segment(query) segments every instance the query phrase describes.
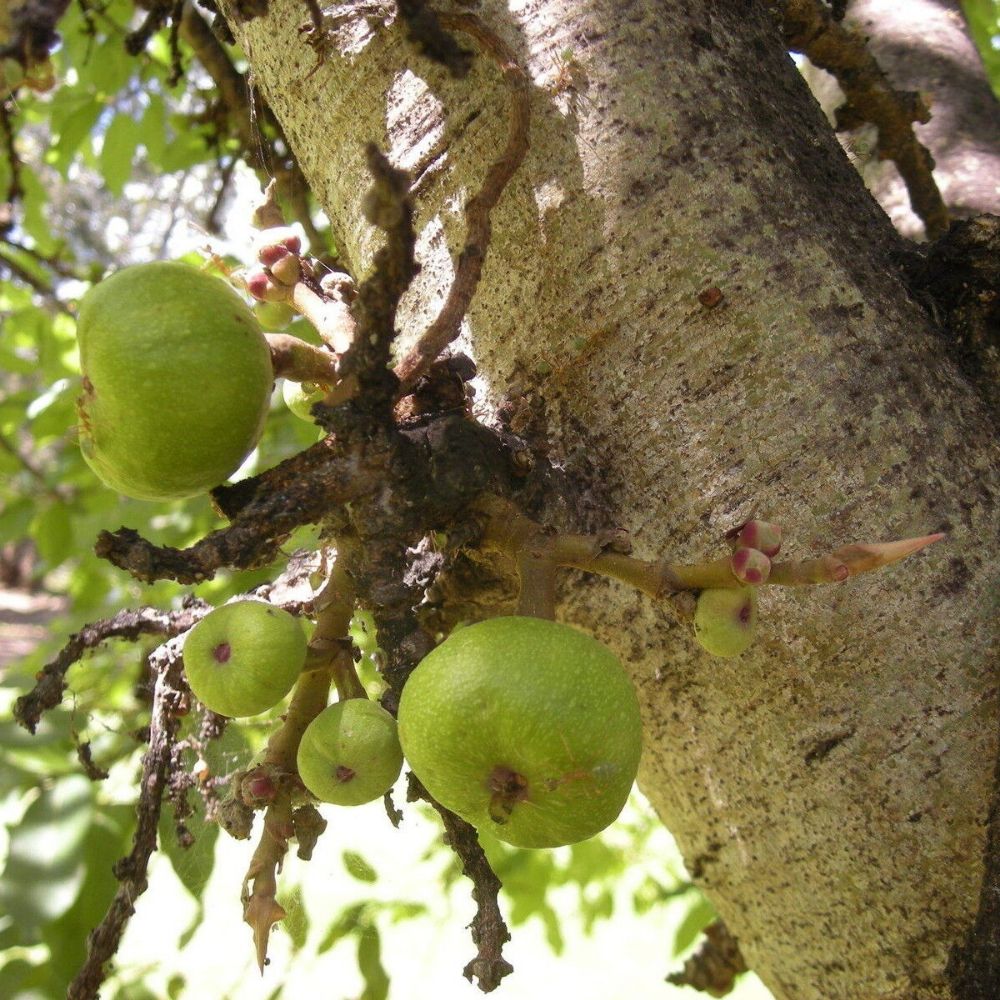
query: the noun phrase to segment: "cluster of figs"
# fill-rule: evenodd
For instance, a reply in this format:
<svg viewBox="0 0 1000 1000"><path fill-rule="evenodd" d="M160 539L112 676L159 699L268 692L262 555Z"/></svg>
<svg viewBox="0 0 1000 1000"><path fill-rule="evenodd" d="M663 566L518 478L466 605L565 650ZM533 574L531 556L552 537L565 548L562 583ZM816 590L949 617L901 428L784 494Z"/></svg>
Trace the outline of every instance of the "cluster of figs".
<svg viewBox="0 0 1000 1000"><path fill-rule="evenodd" d="M396 718L368 697L346 698L327 707L306 728L297 754L298 775L306 793L322 801L350 807L377 799L391 789L405 760L432 796L470 823L516 846L539 848L572 843L596 834L619 816L637 772L641 748L641 714L633 687L618 658L597 639L566 625L534 617L499 617L457 629L419 664L405 684ZM274 380L268 344L255 311L224 281L183 263L159 262L125 268L94 287L81 302L78 325L83 390L78 405L81 448L86 461L107 485L129 497L161 501L203 494L235 473L258 441L269 406ZM307 664L307 634L300 619L263 601L242 599L214 609L188 632L182 652L191 691L212 711L238 719L270 710L289 694ZM696 637L711 653L733 656L748 644L756 613L754 587L703 592L695 616ZM747 539L737 544L738 553L766 548L766 540Z"/></svg>

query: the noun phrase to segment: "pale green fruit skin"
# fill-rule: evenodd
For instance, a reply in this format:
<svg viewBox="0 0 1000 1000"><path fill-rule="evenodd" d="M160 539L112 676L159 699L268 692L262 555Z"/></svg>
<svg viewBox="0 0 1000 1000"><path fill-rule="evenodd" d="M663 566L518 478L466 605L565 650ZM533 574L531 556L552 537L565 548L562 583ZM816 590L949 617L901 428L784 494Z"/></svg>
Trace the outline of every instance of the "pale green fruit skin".
<svg viewBox="0 0 1000 1000"><path fill-rule="evenodd" d="M78 402L81 449L89 465L108 486L130 497L158 501L191 497L218 485L237 469L259 439L268 408L273 379L268 345L251 310L225 282L179 262L156 262L123 269L92 288L81 301L77 332L85 388Z"/></svg>
<svg viewBox="0 0 1000 1000"><path fill-rule="evenodd" d="M641 750L641 720L635 691L621 664L608 648L575 628L542 619L512 616L491 619L456 631L420 663L404 685L398 713L399 737L409 766L435 799L475 826L514 846L544 848L573 843L595 835L619 817L636 776ZM499 766L526 778L526 799L514 803L504 823L491 816L491 777Z"/></svg>
<svg viewBox="0 0 1000 1000"><path fill-rule="evenodd" d="M298 773L306 788L319 800L343 806L357 806L380 798L393 786L401 771L403 756L398 739L396 720L378 704L363 698L353 698L329 706L312 721L304 732L297 755ZM353 772L348 779L337 777L339 767Z"/></svg>
<svg viewBox="0 0 1000 1000"><path fill-rule="evenodd" d="M707 651L719 657L734 657L745 651L752 642L758 615L756 589L752 587L723 589L705 589L698 597L694 619L695 639Z"/></svg>
<svg viewBox="0 0 1000 1000"><path fill-rule="evenodd" d="M253 307L253 313L264 330L273 331L280 331L286 329L297 315L296 310L285 302L257 302Z"/></svg>
<svg viewBox="0 0 1000 1000"><path fill-rule="evenodd" d="M287 695L300 675L306 656L306 636L297 618L281 609L260 601L247 600L224 605L215 609L193 627L185 640L183 652L185 670L191 690L205 706L218 714L231 717L243 717L256 715L273 707ZM221 663L215 652L224 644L229 646L228 659Z"/></svg>
<svg viewBox="0 0 1000 1000"><path fill-rule="evenodd" d="M313 404L323 399L326 394L322 389L315 389L307 391L304 384L285 379L282 389L283 399L288 409L300 418L313 424L314 419L310 411Z"/></svg>

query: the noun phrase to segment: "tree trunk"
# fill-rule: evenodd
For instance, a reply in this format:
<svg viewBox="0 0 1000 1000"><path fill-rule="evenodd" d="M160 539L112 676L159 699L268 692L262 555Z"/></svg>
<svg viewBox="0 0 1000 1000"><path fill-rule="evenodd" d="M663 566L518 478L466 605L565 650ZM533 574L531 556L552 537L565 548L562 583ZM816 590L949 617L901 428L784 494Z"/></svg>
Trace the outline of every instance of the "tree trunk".
<svg viewBox="0 0 1000 1000"><path fill-rule="evenodd" d="M639 781L754 968L777 997L799 1000L927 1000L949 996L944 965L975 917L997 740L995 573L986 550L997 536L997 446L982 406L894 267L902 243L855 174L801 81L763 4L626 0L485 0L478 13L517 53L533 77L531 150L494 214L492 246L465 332L485 382L480 401L487 410L507 391L531 397L551 455L569 470L579 492L552 505L553 517L626 528L639 554L694 560L722 552L721 534L752 515L779 521L799 558L843 544L947 530L947 541L900 566L835 587L765 592L761 639L736 662L710 658L667 611L621 585L566 575L561 614L607 640L623 655L641 694L647 739ZM379 238L362 220L363 144L372 139L418 176L421 274L406 303L404 334L418 334L442 302L464 234L461 207L505 141L507 97L495 67L480 58L466 80L454 80L412 50L402 29L336 9L321 65L296 29L307 18L301 0L270 0L268 15L240 25L226 0L227 15L350 259L366 267ZM701 306L697 292L713 284L725 294L717 309Z"/></svg>

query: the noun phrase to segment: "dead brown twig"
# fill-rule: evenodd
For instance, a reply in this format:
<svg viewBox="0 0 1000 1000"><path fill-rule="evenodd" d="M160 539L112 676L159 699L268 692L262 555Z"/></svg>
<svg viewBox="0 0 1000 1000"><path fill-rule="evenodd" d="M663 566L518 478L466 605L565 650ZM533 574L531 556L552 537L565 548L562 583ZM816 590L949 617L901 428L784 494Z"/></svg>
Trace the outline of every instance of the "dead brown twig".
<svg viewBox="0 0 1000 1000"><path fill-rule="evenodd" d="M200 601L193 601L179 611L163 612L153 608L124 609L112 617L88 624L72 635L59 654L39 672L34 689L17 699L13 713L16 721L34 734L42 714L60 704L66 686L65 677L70 667L82 658L87 651L94 649L111 639L118 638L135 641L142 635L176 636L186 631L209 610L209 606Z"/></svg>
<svg viewBox="0 0 1000 1000"><path fill-rule="evenodd" d="M95 1000L105 975L105 964L115 955L126 926L134 912L136 899L146 890L149 859L157 844L157 830L180 713L186 702L185 686L181 678L181 660L177 643L169 642L151 654L150 663L156 676L149 733L149 747L144 757L137 810L138 821L130 854L116 863L113 870L119 882L119 887L102 921L88 936L88 957L67 990L67 1000Z"/></svg>
<svg viewBox="0 0 1000 1000"><path fill-rule="evenodd" d="M816 65L834 75L847 97L847 104L838 110L838 128L847 129L866 121L878 126L878 156L894 161L907 188L914 211L924 222L929 240L943 236L949 225L949 213L932 174L934 163L930 153L915 136L912 123L930 121L930 111L918 93L899 93L894 90L866 45L863 37L840 24L825 5L815 0L786 0L783 10L785 40L790 49L805 55Z"/></svg>

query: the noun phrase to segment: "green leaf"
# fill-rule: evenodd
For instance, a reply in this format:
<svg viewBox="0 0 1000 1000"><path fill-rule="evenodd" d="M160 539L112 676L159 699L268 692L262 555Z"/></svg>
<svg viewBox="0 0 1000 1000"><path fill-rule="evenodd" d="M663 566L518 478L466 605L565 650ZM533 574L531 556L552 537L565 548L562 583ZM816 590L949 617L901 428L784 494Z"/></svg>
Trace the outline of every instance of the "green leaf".
<svg viewBox="0 0 1000 1000"><path fill-rule="evenodd" d="M963 0L962 6L972 37L978 48L995 94L1000 98L1000 52L994 45L994 41L1000 33L1000 4L995 0Z"/></svg>
<svg viewBox="0 0 1000 1000"><path fill-rule="evenodd" d="M137 136L139 142L145 147L148 160L152 165L163 168L163 158L166 147L166 113L163 99L160 94L154 93L149 96L149 102L139 124Z"/></svg>
<svg viewBox="0 0 1000 1000"><path fill-rule="evenodd" d="M366 901L348 907L344 909L330 927L317 949L317 954L322 954L336 945L339 941L348 936L369 919L367 916L370 906Z"/></svg>
<svg viewBox="0 0 1000 1000"><path fill-rule="evenodd" d="M377 927L372 923L359 937L357 954L359 970L365 981L365 987L360 1000L387 1000L389 986L389 978L381 961L380 955L381 943Z"/></svg>
<svg viewBox="0 0 1000 1000"><path fill-rule="evenodd" d="M7 863L0 881L0 907L24 928L38 927L63 915L74 903L85 880L86 866L81 852L93 814L93 788L89 780L80 775L71 775L60 780L42 793L26 812L21 822L12 830Z"/></svg>
<svg viewBox="0 0 1000 1000"><path fill-rule="evenodd" d="M81 81L89 84L100 94L111 96L122 90L131 77L136 66L134 58L130 57L121 42L111 42L98 46L92 46L88 59L82 66L78 66Z"/></svg>
<svg viewBox="0 0 1000 1000"><path fill-rule="evenodd" d="M212 153L206 140L206 136L194 122L182 116L175 116L175 134L161 157L161 167L168 172L180 171L212 158Z"/></svg>
<svg viewBox="0 0 1000 1000"><path fill-rule="evenodd" d="M692 905L676 930L673 945L673 957L677 957L688 949L694 942L703 929L715 920L717 916L713 906L704 896L699 893Z"/></svg>
<svg viewBox="0 0 1000 1000"><path fill-rule="evenodd" d="M69 506L63 503L55 502L42 508L32 521L29 531L37 546L40 554L50 570L56 568L73 554L74 544L74 535Z"/></svg>
<svg viewBox="0 0 1000 1000"><path fill-rule="evenodd" d="M50 962L55 968L59 982L68 983L85 960L87 949L87 936L103 919L119 885L112 871L115 862L131 850L132 831L135 824L135 814L132 806L105 806L94 813L94 820L81 851L86 873L82 887L74 904L59 918L44 929L43 937L50 950Z"/></svg>
<svg viewBox="0 0 1000 1000"><path fill-rule="evenodd" d="M22 498L0 508L0 539L13 539L23 537L27 532L35 511L33 502L26 498Z"/></svg>
<svg viewBox="0 0 1000 1000"><path fill-rule="evenodd" d="M219 834L219 826L214 823L206 823L200 813L188 818L184 823L194 838L190 847L183 847L178 839L175 824L169 809L165 809L161 817L159 827L159 845L162 852L166 856L179 880L199 905L198 921L201 917L201 902L215 863L215 849Z"/></svg>
<svg viewBox="0 0 1000 1000"><path fill-rule="evenodd" d="M281 901L286 911L286 916L282 921L280 925L287 934L293 946L293 952L301 950L304 946L308 936L309 924L308 915L302 900L301 890L297 888L295 890L284 895Z"/></svg>
<svg viewBox="0 0 1000 1000"><path fill-rule="evenodd" d="M120 196L132 172L136 148L139 140L139 127L132 117L126 114L117 113L105 133L99 164L107 187L115 194Z"/></svg>
<svg viewBox="0 0 1000 1000"><path fill-rule="evenodd" d="M58 133L49 155L51 161L65 178L71 163L84 141L90 139L91 133L101 113L104 109L102 104L89 95L79 97L74 103L68 103L58 129Z"/></svg>
<svg viewBox="0 0 1000 1000"><path fill-rule="evenodd" d="M375 869L358 853L351 851L344 851L342 857L344 866L348 873L361 882L374 883L378 881L378 875Z"/></svg>

